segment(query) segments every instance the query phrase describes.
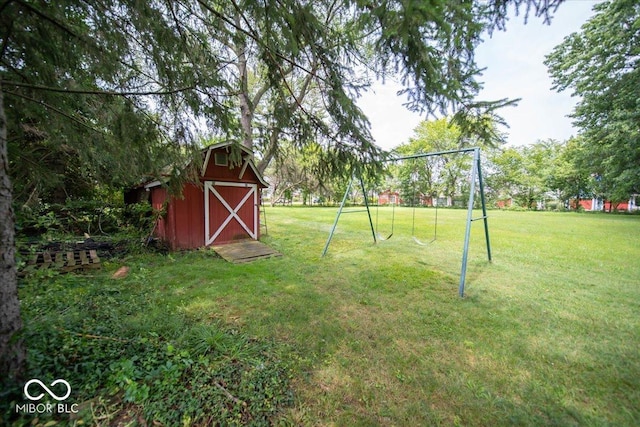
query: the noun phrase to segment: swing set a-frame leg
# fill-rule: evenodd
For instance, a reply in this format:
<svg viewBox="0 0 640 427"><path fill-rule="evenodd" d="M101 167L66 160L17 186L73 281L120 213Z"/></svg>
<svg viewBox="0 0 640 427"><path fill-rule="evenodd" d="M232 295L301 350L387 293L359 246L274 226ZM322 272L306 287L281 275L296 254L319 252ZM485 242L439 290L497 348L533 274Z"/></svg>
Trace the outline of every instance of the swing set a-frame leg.
<svg viewBox="0 0 640 427"><path fill-rule="evenodd" d="M472 222L479 219L483 219L487 252L488 260L491 261L491 253L488 226L486 206L484 194L484 188L482 178L480 156L480 151L477 147L474 151L474 158L472 166L471 185L469 199L463 253L461 272L459 286L459 296L464 297L466 274L468 254L471 226ZM476 178L478 179L481 200L482 214L480 218L473 218L473 212Z"/></svg>
<svg viewBox="0 0 640 427"><path fill-rule="evenodd" d="M332 227L328 238L321 255L323 257L325 256L328 250L331 241L337 227L338 222L340 217L342 213L348 197L351 191L353 184L354 178L353 176L350 180L337 213ZM360 185L362 192L372 234L373 238L374 244L377 243L377 239L371 215L369 204L367 198L366 189L362 177L359 178Z"/></svg>

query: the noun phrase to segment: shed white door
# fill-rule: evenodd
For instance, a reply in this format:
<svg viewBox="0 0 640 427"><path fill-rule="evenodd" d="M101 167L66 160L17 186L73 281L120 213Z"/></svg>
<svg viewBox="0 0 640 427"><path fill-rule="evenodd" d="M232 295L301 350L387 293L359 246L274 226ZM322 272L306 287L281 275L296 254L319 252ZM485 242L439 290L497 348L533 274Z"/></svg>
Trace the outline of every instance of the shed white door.
<svg viewBox="0 0 640 427"><path fill-rule="evenodd" d="M257 184L230 182L206 181L204 186L205 206L205 244L210 245L216 243L222 243L249 237L257 240L258 232L258 197Z"/></svg>

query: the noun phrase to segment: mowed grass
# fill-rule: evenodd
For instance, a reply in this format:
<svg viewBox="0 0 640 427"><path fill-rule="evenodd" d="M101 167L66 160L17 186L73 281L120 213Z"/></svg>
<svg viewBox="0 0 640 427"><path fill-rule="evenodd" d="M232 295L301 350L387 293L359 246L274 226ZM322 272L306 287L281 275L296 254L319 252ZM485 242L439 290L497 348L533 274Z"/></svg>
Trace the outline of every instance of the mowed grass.
<svg viewBox="0 0 640 427"><path fill-rule="evenodd" d="M299 401L297 415L308 421L342 425L640 425L640 216L490 211L489 223L494 262L488 264L481 222L474 222L470 252L466 298L457 296L466 210L439 210L438 240L425 248L412 242L413 210L397 209L393 238L373 246L366 214L354 213L342 217L326 258L318 257L336 210L281 208L268 210L271 237L266 240L287 255L264 266L275 274L295 268L297 280L271 294L267 317L258 323L292 340L314 359L308 373L297 382ZM416 235L427 242L433 232L434 209L416 210ZM389 230L390 209L378 211L378 228ZM296 290L283 305L279 292Z"/></svg>
<svg viewBox="0 0 640 427"><path fill-rule="evenodd" d="M326 258L319 257L335 216L336 208L267 208L268 236L263 240L283 253L284 257L243 265L230 265L220 260L185 257L157 271L159 281L171 281L174 292L183 293L184 309L197 317L218 316L261 337L273 337L292 346L297 368L294 383L297 403L282 416L292 422L327 425L640 425L640 250L640 216L491 211L489 222L494 261L488 264L481 221L474 223L470 250L466 298L457 297L466 210L439 210L437 242L423 248L412 241L413 213L409 208L397 209L393 237L374 246L366 213L350 213L342 217ZM427 242L433 234L434 209L416 210L416 236ZM377 211L379 232L390 231L390 208Z"/></svg>
<svg viewBox="0 0 640 427"><path fill-rule="evenodd" d="M146 326L161 334L175 316L189 319L189 326L219 322L259 340L275 341L291 369L294 405L282 408L272 422L297 425L456 425L479 426L514 425L640 425L640 216L592 214L489 211L493 263L488 263L481 220L473 224L465 298L459 298L458 290L466 211L439 209L437 241L422 247L412 241L413 210L397 207L393 238L374 245L366 213L349 213L342 217L326 258L320 256L336 213L336 208L267 207L268 235L262 239L285 256L236 266L210 255L208 250L177 254L135 257L124 262L132 268L130 276L143 275L148 286L153 286L152 301L163 301L163 307L151 307L127 320L143 334ZM417 209L414 234L422 241L430 241L433 235L435 209ZM390 234L391 208L382 208L377 213L380 234ZM111 264L100 275L107 276L121 264ZM129 286L127 281L113 281L110 287Z"/></svg>

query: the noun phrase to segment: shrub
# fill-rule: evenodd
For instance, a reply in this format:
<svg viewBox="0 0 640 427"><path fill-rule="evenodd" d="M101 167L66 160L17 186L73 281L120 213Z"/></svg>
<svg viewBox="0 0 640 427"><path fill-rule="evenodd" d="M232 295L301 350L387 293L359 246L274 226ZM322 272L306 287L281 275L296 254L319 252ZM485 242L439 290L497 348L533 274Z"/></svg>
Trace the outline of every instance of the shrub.
<svg viewBox="0 0 640 427"><path fill-rule="evenodd" d="M144 235L148 234L155 220L153 209L149 203L143 203L128 205L110 205L96 200L82 201L69 201L64 204L40 204L33 207L24 206L15 209L16 215L16 224L19 234L24 237L66 235L98 235L124 233Z"/></svg>

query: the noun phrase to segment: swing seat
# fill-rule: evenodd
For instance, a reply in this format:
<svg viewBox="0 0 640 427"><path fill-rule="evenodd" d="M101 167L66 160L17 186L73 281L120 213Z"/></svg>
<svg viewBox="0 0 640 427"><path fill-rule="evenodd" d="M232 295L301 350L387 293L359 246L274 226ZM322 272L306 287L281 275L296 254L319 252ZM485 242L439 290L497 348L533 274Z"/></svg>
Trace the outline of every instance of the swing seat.
<svg viewBox="0 0 640 427"><path fill-rule="evenodd" d="M396 204L391 202L392 210L391 231L389 235L385 237L378 232L378 216L379 202L376 206L376 223L375 227L376 231L375 233L377 240L384 241L388 240L392 237L394 233L395 215L395 208Z"/></svg>
<svg viewBox="0 0 640 427"><path fill-rule="evenodd" d="M413 238L414 242L421 246L427 246L434 242L436 240L435 238L430 241L425 243L420 241L417 237L413 236L412 235L412 240Z"/></svg>
<svg viewBox="0 0 640 427"><path fill-rule="evenodd" d="M383 241L389 240L393 235L393 231L391 234L386 237L383 236L378 233L376 233L376 236L378 240Z"/></svg>

